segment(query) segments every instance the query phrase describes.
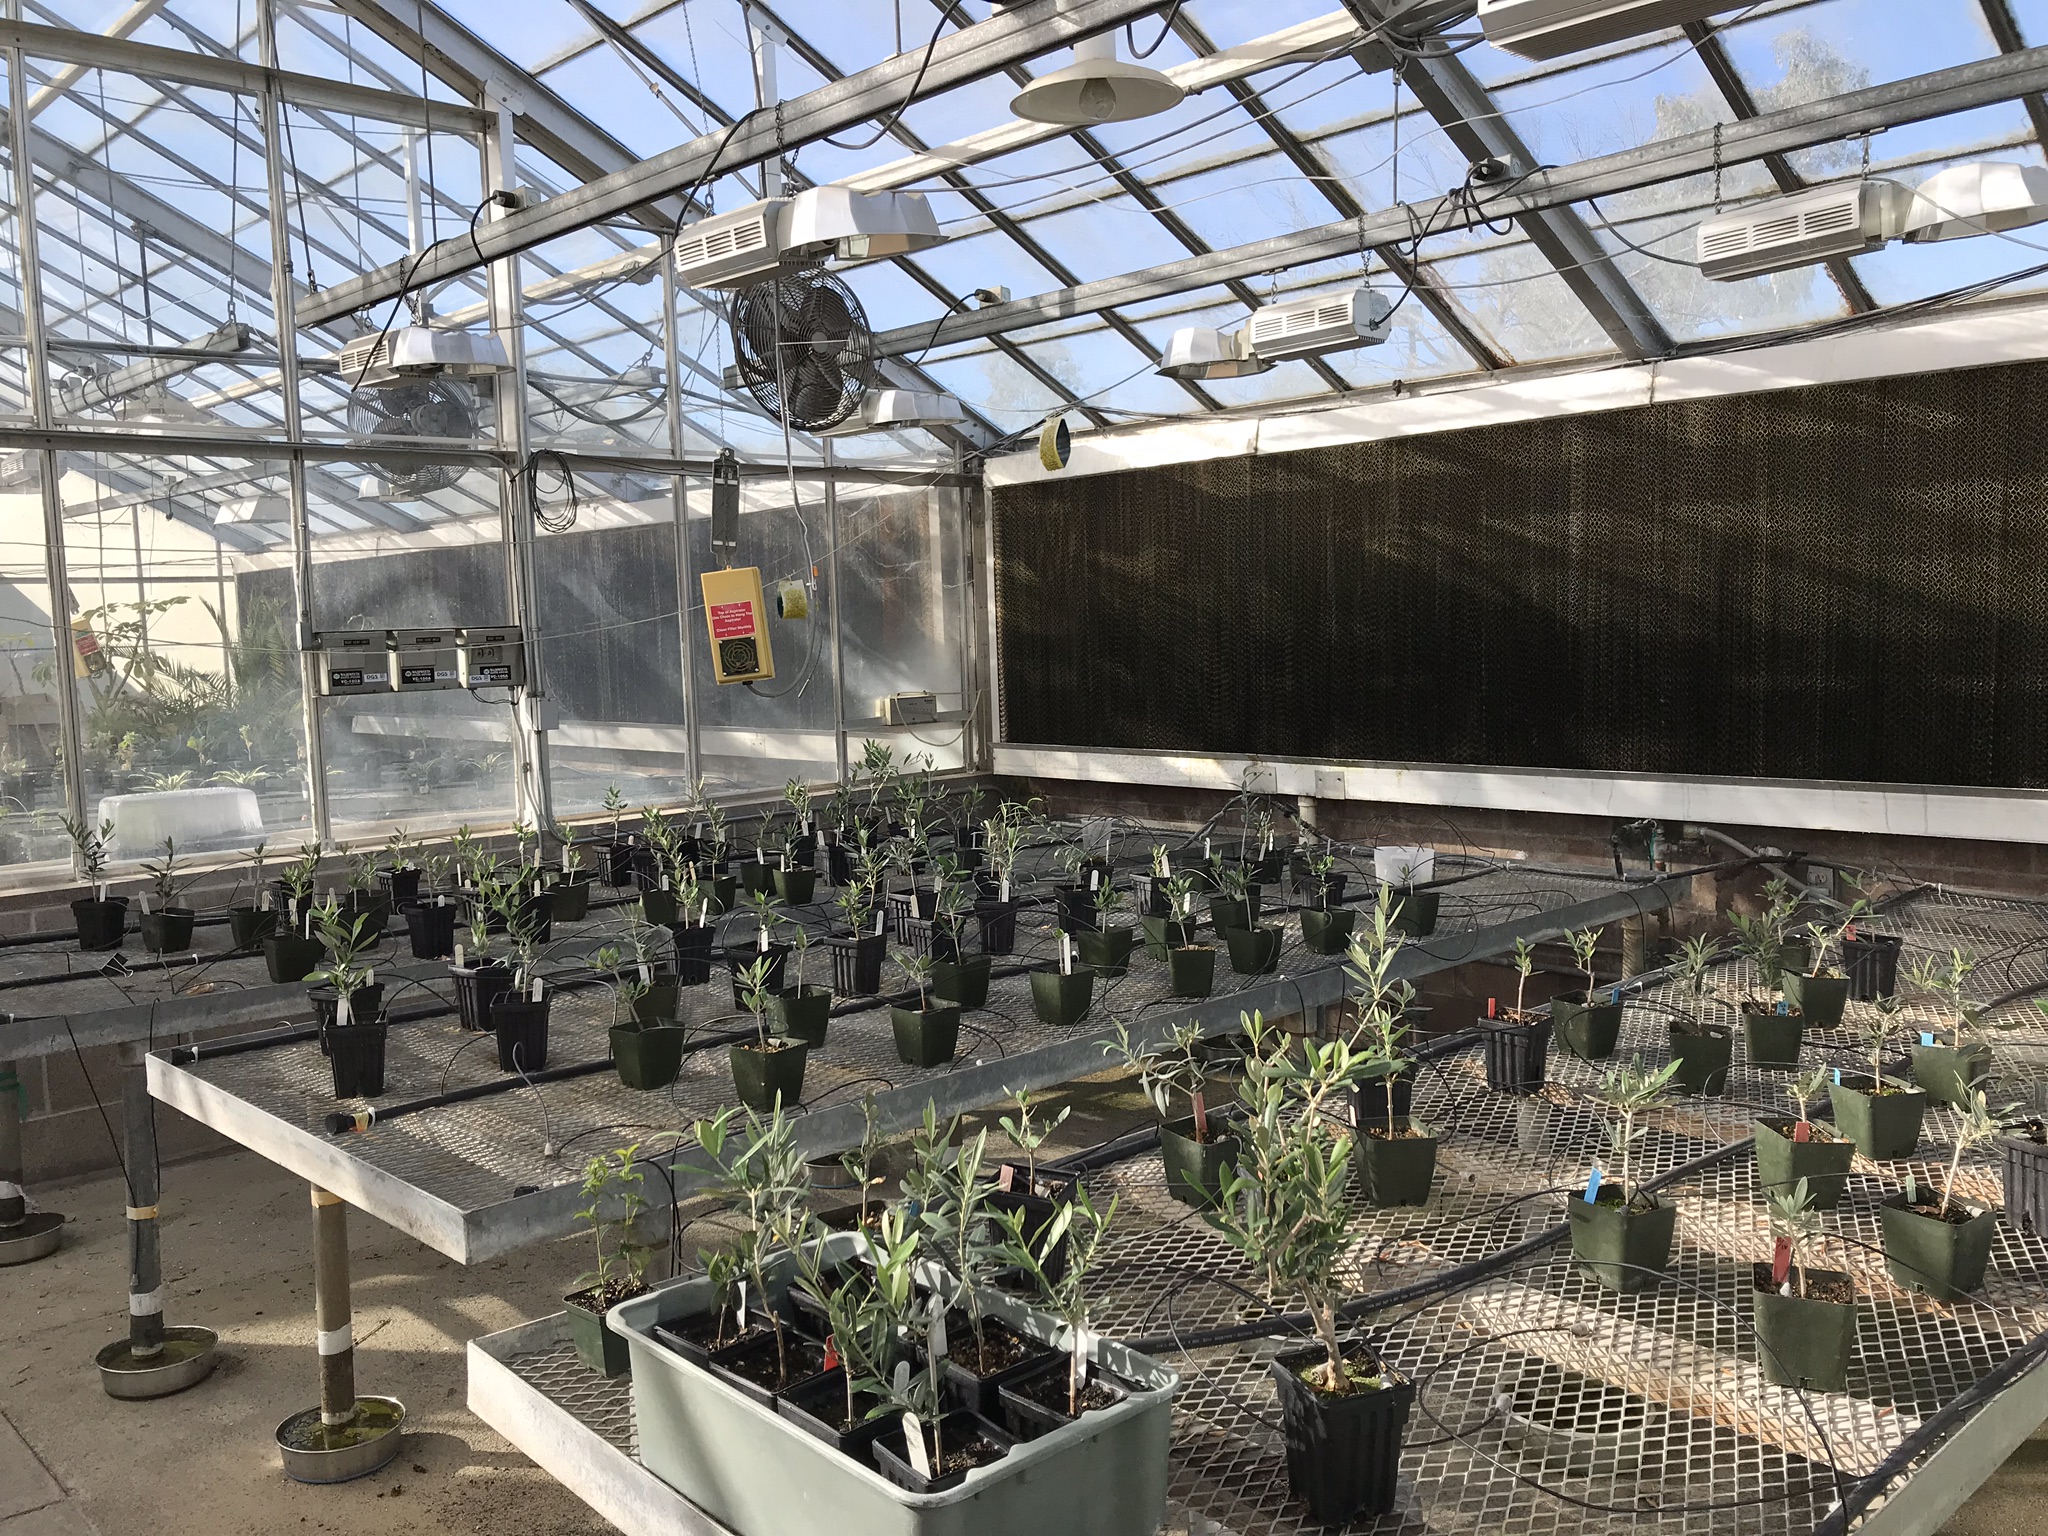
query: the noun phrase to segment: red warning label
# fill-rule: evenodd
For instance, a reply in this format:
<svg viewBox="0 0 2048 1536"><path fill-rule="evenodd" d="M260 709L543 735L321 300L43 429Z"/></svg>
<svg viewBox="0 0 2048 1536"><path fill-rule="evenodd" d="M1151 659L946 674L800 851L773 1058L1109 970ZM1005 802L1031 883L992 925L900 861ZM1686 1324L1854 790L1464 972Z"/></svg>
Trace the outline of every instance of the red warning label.
<svg viewBox="0 0 2048 1536"><path fill-rule="evenodd" d="M712 636L716 640L753 635L755 628L754 606L751 602L712 603L709 613Z"/></svg>

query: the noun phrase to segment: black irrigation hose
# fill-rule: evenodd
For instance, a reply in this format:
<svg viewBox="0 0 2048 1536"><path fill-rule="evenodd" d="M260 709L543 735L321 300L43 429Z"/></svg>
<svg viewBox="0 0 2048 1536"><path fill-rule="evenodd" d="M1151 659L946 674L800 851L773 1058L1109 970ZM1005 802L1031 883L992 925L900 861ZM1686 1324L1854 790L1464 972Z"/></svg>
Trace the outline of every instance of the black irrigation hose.
<svg viewBox="0 0 2048 1536"><path fill-rule="evenodd" d="M1436 1296L1505 1269L1567 1238L1570 1223L1562 1223L1491 1255L1412 1284L1355 1298L1339 1309L1339 1319L1347 1321ZM1305 1333L1314 1326L1308 1314L1276 1315L1250 1322L1223 1326L1193 1334L1168 1334L1119 1342L1140 1355L1176 1348L1191 1350L1244 1342L1286 1332ZM1641 1191L1650 1192L1704 1171L1753 1148L1753 1137L1724 1145L1676 1167L1641 1186Z"/></svg>

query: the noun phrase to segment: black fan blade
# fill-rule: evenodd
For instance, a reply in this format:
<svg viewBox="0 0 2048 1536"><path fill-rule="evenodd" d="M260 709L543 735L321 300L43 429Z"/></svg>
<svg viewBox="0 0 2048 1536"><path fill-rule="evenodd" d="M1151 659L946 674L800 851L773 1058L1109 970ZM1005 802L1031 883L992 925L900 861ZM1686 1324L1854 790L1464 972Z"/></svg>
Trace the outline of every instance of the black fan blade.
<svg viewBox="0 0 2048 1536"><path fill-rule="evenodd" d="M791 424L812 428L834 425L842 416L846 382L836 367L815 359L805 359L794 372L791 382Z"/></svg>

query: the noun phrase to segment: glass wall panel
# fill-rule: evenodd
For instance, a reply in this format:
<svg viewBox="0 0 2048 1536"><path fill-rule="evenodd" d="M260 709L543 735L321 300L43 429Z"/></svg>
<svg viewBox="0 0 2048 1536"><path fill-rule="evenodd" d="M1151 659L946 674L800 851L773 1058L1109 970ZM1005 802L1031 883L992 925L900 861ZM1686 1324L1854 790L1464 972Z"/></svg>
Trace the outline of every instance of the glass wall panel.
<svg viewBox="0 0 2048 1536"><path fill-rule="evenodd" d="M0 887L51 883L69 878L69 844L61 822L65 812L62 733L59 716L60 652L53 627L45 564L44 512L38 470L41 455L20 453L0 492Z"/></svg>

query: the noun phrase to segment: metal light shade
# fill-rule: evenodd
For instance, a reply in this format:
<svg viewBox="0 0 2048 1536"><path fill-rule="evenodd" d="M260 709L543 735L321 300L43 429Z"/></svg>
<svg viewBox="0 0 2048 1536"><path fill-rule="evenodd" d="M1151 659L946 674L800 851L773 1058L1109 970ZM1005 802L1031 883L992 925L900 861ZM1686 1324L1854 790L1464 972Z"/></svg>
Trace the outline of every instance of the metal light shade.
<svg viewBox="0 0 2048 1536"><path fill-rule="evenodd" d="M1244 332L1226 333L1213 328L1187 327L1175 331L1169 340L1158 373L1169 378L1200 381L1250 376L1268 371L1274 366L1271 362L1250 356L1244 349Z"/></svg>
<svg viewBox="0 0 2048 1536"><path fill-rule="evenodd" d="M782 216L782 234L785 250L834 255L848 261L898 256L937 246L945 241L927 198L920 193L887 191L869 194L840 186L828 185L807 189L792 199Z"/></svg>
<svg viewBox="0 0 2048 1536"><path fill-rule="evenodd" d="M215 521L225 524L282 524L290 522L290 501L286 496L273 493L262 493L223 502L218 509Z"/></svg>
<svg viewBox="0 0 2048 1536"><path fill-rule="evenodd" d="M1115 35L1112 31L1075 46L1076 63L1032 81L1012 100L1011 111L1021 118L1047 123L1082 126L1139 119L1171 110L1185 98L1183 89L1158 71L1117 59Z"/></svg>
<svg viewBox="0 0 2048 1536"><path fill-rule="evenodd" d="M1932 242L2011 230L2048 220L2048 168L2001 162L1979 162L1948 167L1925 181L1914 191L1904 220L1903 237L1910 242Z"/></svg>

